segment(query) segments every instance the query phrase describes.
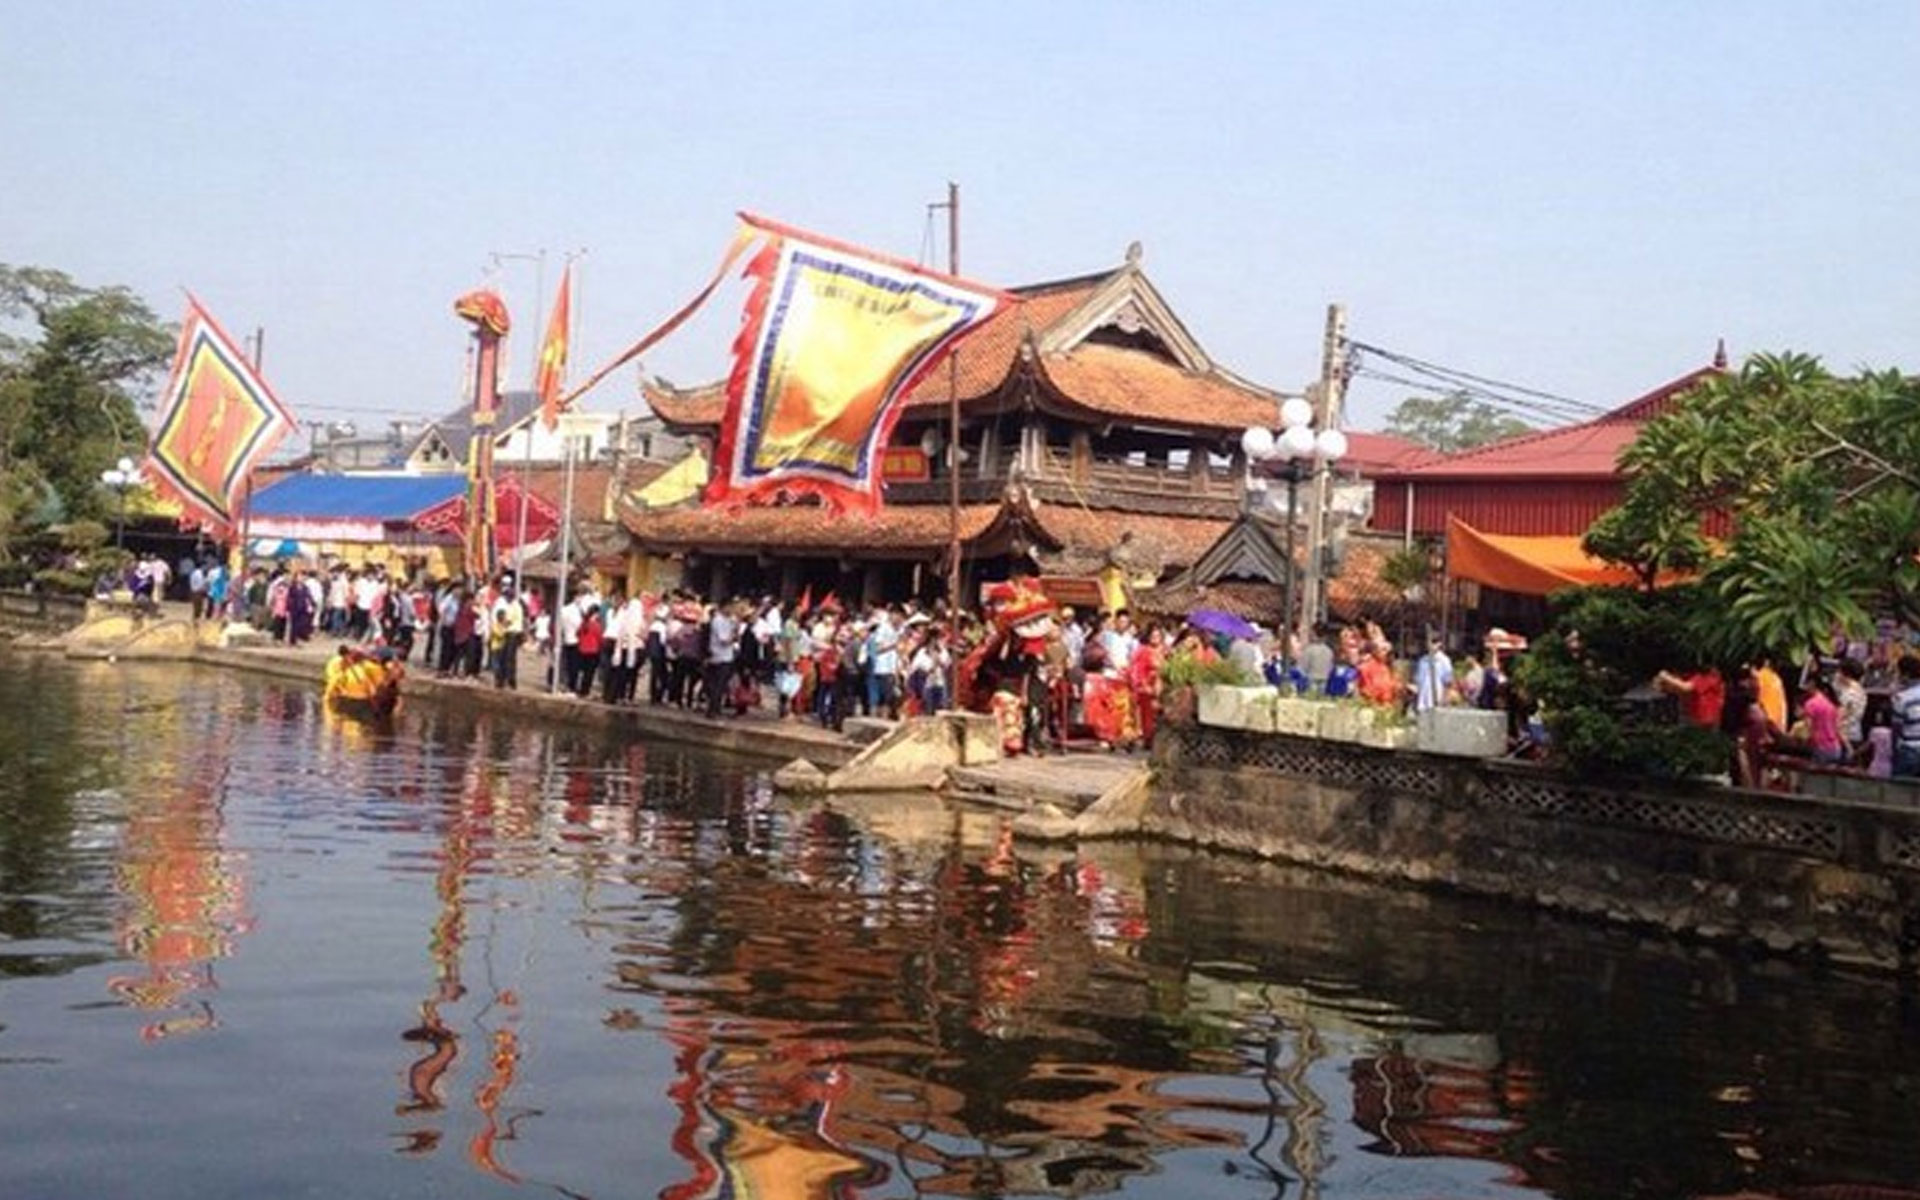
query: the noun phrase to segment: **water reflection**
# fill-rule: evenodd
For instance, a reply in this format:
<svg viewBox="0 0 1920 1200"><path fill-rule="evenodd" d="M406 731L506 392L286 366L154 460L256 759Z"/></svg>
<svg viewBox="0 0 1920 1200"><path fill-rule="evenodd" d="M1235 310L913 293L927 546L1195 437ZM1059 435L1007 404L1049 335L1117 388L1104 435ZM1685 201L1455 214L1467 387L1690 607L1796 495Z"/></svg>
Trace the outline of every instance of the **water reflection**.
<svg viewBox="0 0 1920 1200"><path fill-rule="evenodd" d="M117 885L126 901L119 942L127 958L143 967L139 974L113 976L108 982L109 990L143 1012L157 1015L141 1027L140 1036L149 1040L213 1028L217 1023L210 995L217 989L213 964L233 953L237 939L250 928L244 909L243 859L224 848L225 767L230 753L216 732L198 755L161 773L161 777L135 789L128 799Z"/></svg>
<svg viewBox="0 0 1920 1200"><path fill-rule="evenodd" d="M51 664L0 679L0 1120L47 1156L0 1160L0 1191L50 1197L114 1194L286 1193L278 1162L321 1160L344 1194L402 1193L830 1197L985 1195L1635 1197L1816 1194L1842 1184L1889 1196L1920 1173L1920 1065L1910 1008L1887 983L1738 957L1521 912L1170 849L1109 843L1048 852L1013 843L1003 819L942 809L919 797L789 805L739 763L424 705L384 729L336 719L307 690L206 673ZM96 1036L102 994L142 1035ZM84 1155L100 1125L127 1131L109 1160ZM187 1101L158 1113L124 1097L170 1091Z"/></svg>

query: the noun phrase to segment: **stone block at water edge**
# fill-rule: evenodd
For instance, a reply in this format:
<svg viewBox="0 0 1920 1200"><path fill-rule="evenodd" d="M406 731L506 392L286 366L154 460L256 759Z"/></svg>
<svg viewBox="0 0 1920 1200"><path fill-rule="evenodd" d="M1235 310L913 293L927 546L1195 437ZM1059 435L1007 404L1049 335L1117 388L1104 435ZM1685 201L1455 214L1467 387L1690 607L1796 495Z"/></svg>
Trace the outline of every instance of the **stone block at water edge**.
<svg viewBox="0 0 1920 1200"><path fill-rule="evenodd" d="M1505 713L1478 709L1441 707L1424 711L1418 716L1418 746L1425 752L1461 757L1494 758L1504 755L1507 749L1507 718Z"/></svg>

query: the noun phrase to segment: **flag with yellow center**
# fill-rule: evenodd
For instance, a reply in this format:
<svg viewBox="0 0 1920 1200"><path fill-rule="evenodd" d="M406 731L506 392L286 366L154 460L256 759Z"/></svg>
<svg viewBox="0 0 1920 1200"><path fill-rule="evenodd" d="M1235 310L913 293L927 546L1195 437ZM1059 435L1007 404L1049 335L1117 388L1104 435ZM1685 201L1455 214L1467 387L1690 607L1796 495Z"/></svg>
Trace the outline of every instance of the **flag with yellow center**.
<svg viewBox="0 0 1920 1200"><path fill-rule="evenodd" d="M899 413L899 400L1009 299L1003 293L743 214L747 225L767 240L746 271L754 283L735 350L708 502L719 504L763 503L800 495L815 495L831 507L870 512L879 507L882 453Z"/></svg>
<svg viewBox="0 0 1920 1200"><path fill-rule="evenodd" d="M161 417L147 457L148 474L160 492L174 496L191 518L219 534L232 530L236 500L251 470L296 426L293 418L198 300L191 296L171 376L161 399Z"/></svg>

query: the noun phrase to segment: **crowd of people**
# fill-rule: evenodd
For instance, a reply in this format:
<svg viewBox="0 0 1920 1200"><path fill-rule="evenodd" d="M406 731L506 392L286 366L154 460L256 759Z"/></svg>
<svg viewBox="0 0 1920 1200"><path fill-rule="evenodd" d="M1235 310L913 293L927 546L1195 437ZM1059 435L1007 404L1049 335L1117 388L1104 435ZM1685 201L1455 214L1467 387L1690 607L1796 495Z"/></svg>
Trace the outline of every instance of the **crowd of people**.
<svg viewBox="0 0 1920 1200"><path fill-rule="evenodd" d="M135 559L121 582L139 599L161 598L173 585L192 603L196 618L218 612L254 623L278 641L336 640L367 663L420 663L438 676L520 686L523 656L538 664L539 686L611 703L668 706L716 716L754 712L839 729L853 716L900 718L965 705L1000 715L1006 747L1031 754L1071 748L1137 749L1150 743L1160 717L1163 673L1171 659L1228 664L1240 682L1264 681L1297 695L1357 699L1414 713L1450 704L1509 711L1515 754L1538 755L1546 745L1545 716L1510 686L1508 658L1526 643L1494 629L1457 665L1438 636L1429 633L1416 657L1402 658L1378 623L1317 628L1283 646L1270 630L1213 630L1184 620L1136 622L1128 611L1085 614L1048 605L1043 631L1024 639L1016 671L988 613L958 612L913 601L849 605L832 596L786 604L771 596L710 600L684 590L626 593L582 584L551 612L542 588L521 589L511 572L490 580L427 580L372 566L282 564L255 568L237 588L218 559L184 559L177 569L152 556ZM1711 666L1659 674L1653 688L1673 697L1683 719L1725 732L1734 748L1729 776L1743 786L1768 786L1770 764L1784 755L1879 777L1920 777L1920 657L1850 653L1844 647L1809 666L1790 690L1773 662L1761 660L1727 678ZM992 649L996 662L975 662Z"/></svg>
<svg viewBox="0 0 1920 1200"><path fill-rule="evenodd" d="M96 582L95 592L103 596L120 589L127 592L135 604L145 607L170 599L187 601L191 607L193 619L197 621L222 611L228 603L229 577L225 562L211 551L183 556L175 567L158 554L135 555L120 571L102 576Z"/></svg>
<svg viewBox="0 0 1920 1200"><path fill-rule="evenodd" d="M1763 657L1729 677L1709 664L1682 672L1661 672L1654 682L1659 689L1678 698L1685 721L1726 734L1732 742L1731 780L1742 787L1768 788L1782 785L1781 766L1789 761L1829 769L1856 769L1872 778L1920 778L1920 657L1910 654L1868 656L1842 644L1832 655L1811 658L1798 674L1797 685L1790 687L1773 660Z"/></svg>

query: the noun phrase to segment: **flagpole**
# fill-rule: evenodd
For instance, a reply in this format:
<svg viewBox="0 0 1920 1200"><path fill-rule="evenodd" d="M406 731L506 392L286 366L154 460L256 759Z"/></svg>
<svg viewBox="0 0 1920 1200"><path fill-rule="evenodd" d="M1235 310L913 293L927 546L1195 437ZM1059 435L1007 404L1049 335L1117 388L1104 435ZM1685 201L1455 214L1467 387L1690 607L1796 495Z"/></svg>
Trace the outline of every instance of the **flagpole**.
<svg viewBox="0 0 1920 1200"><path fill-rule="evenodd" d="M231 612L233 597L244 594L244 585L250 540L251 511L254 492L254 468L250 463L245 476L245 490L239 530L238 565L230 574L228 582L228 607ZM252 365L255 376L261 376L264 349L264 327L257 325L253 336Z"/></svg>

